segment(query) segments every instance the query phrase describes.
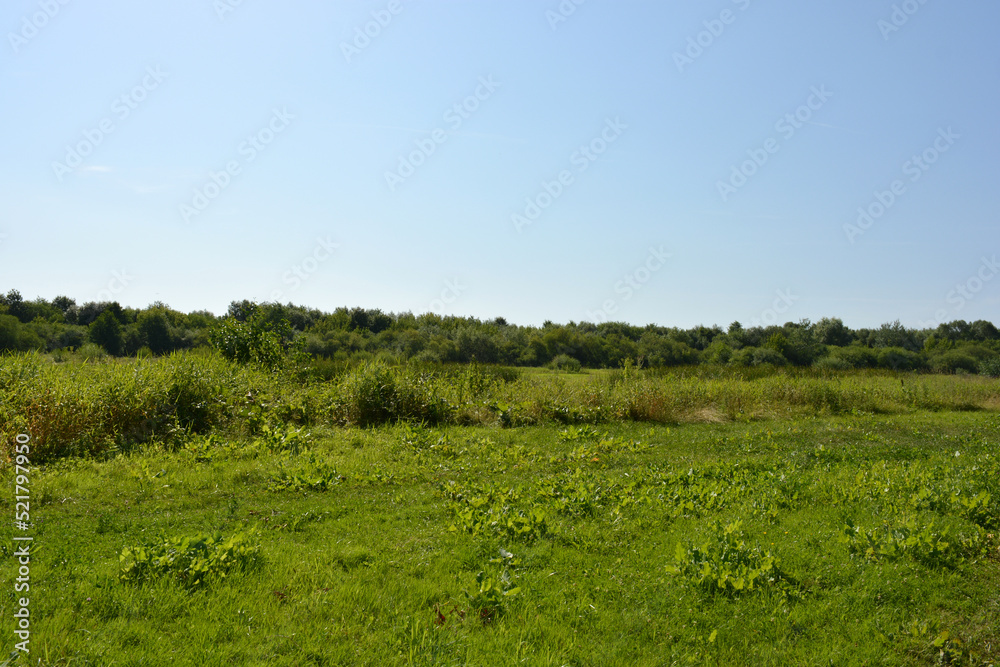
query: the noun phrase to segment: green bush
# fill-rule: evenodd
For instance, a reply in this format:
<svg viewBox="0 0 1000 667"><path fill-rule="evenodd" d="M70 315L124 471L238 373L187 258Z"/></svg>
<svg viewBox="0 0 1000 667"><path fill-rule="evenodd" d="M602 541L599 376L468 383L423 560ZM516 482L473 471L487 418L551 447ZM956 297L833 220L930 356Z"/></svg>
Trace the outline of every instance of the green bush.
<svg viewBox="0 0 1000 667"><path fill-rule="evenodd" d="M572 372L580 372L582 365L580 361L575 358L565 354L560 354L553 358L549 365L550 368L563 371Z"/></svg>
<svg viewBox="0 0 1000 667"><path fill-rule="evenodd" d="M78 349L77 353L83 361L101 361L105 359L110 355L100 346L94 343L86 343Z"/></svg>
<svg viewBox="0 0 1000 667"><path fill-rule="evenodd" d="M995 378L1000 377L1000 356L991 359L987 359L979 363L979 371L982 375Z"/></svg>
<svg viewBox="0 0 1000 667"><path fill-rule="evenodd" d="M275 368L281 365L284 359L283 338L290 335L290 329L286 320L276 325L266 319L263 310L256 310L245 322L229 316L217 324L209 333L209 343L227 359L243 364L255 363L268 368Z"/></svg>
<svg viewBox="0 0 1000 667"><path fill-rule="evenodd" d="M450 408L446 401L434 394L435 381L431 373L410 373L403 369L392 369L383 361L377 360L365 363L346 375L338 387L343 420L350 424L362 426L371 426L405 420L425 421L431 423L446 422Z"/></svg>
<svg viewBox="0 0 1000 667"><path fill-rule="evenodd" d="M878 356L875 350L861 345L851 345L851 346L839 348L835 347L829 347L830 353L830 358L842 360L852 368L859 369L870 368L874 368L879 365Z"/></svg>
<svg viewBox="0 0 1000 667"><path fill-rule="evenodd" d="M813 367L814 368L826 370L848 370L852 369L851 363L837 356L829 355L831 356L824 357L814 362Z"/></svg>
<svg viewBox="0 0 1000 667"><path fill-rule="evenodd" d="M880 348L877 352L878 363L879 367L899 371L907 371L918 370L924 367L924 361L920 354L900 347L888 347L884 348Z"/></svg>
<svg viewBox="0 0 1000 667"><path fill-rule="evenodd" d="M930 367L934 372L943 373L954 373L958 371L963 371L974 373L978 371L978 364L975 358L958 350L951 350L939 355L932 357L930 361Z"/></svg>
<svg viewBox="0 0 1000 667"><path fill-rule="evenodd" d="M778 367L787 365L788 361L781 353L770 347L746 347L733 354L730 360L731 364L739 366L759 366L768 365Z"/></svg>

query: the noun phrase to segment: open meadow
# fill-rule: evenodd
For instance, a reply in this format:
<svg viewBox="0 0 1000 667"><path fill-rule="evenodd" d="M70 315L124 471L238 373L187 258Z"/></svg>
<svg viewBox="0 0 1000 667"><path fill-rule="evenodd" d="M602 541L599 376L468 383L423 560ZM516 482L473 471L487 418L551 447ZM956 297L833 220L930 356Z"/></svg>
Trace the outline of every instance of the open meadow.
<svg viewBox="0 0 1000 667"><path fill-rule="evenodd" d="M262 371L206 353L99 363L53 363L39 354L0 357L0 422L6 459L27 469L20 479L8 464L0 507L13 518L15 483L30 491L30 527L5 520L0 542L3 581L18 580L14 537L31 534L30 595L8 587L0 598L0 615L11 620L21 596L30 596L31 650L10 665L666 665L670 664L839 665L994 665L1000 657L1000 382L978 376L713 368L567 374L478 366L365 366ZM31 437L18 458L18 433Z"/></svg>

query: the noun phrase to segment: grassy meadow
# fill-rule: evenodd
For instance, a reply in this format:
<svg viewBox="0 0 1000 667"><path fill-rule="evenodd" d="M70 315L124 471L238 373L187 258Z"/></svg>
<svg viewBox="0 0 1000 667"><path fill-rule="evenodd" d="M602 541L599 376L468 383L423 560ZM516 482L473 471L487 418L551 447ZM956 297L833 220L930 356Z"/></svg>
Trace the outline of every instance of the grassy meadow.
<svg viewBox="0 0 1000 667"><path fill-rule="evenodd" d="M275 372L237 365L208 352L94 363L56 362L35 353L0 357L0 435L6 461L16 462L16 434L30 434L32 652L12 658L10 665L886 665L988 665L1000 662L1000 381L977 376L766 368L694 368L563 373L482 366L311 363ZM16 569L14 521L4 521L0 543L5 652L13 649ZM8 464L0 506L13 519L16 474Z"/></svg>

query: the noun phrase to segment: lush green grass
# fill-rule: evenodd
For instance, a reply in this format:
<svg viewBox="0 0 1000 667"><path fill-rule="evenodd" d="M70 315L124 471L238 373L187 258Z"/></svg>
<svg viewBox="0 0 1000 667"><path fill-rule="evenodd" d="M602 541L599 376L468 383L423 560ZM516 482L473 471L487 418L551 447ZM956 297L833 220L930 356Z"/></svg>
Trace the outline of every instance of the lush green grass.
<svg viewBox="0 0 1000 667"><path fill-rule="evenodd" d="M539 424L605 424L637 421L664 424L752 420L859 413L906 414L921 410L971 410L1000 408L1000 381L979 376L919 375L913 373L822 371L796 369L701 367L660 372L623 370L584 374L528 372L485 366L388 366L377 361L356 367L325 367L322 361L274 372L236 365L211 353L192 353L137 360L55 364L36 354L0 356L0 441L9 455L15 433L31 432L38 462L70 455L98 456L128 451L138 443L162 441L178 443L192 434L217 432L236 437L255 434L264 422L308 426L369 426L408 420L440 425L525 426Z"/></svg>
<svg viewBox="0 0 1000 667"><path fill-rule="evenodd" d="M372 429L319 426L308 432L262 426L254 436L182 435L103 459L64 459L33 469L31 479L34 549L31 574L32 652L16 665L331 665L990 664L1000 658L1000 556L996 534L1000 488L1000 417L990 411L911 411L904 415L857 414L761 421L669 425L629 422L592 426L384 426ZM207 533L227 538L253 529L245 543L257 557L194 584L179 565L154 568L141 583L123 574L136 559L131 549ZM17 567L9 546L3 546L2 578L12 583ZM0 596L0 616L12 619L13 585ZM8 475L1 511L14 514L12 477ZM9 520L0 534L0 545L13 544Z"/></svg>
<svg viewBox="0 0 1000 667"><path fill-rule="evenodd" d="M1000 452L1000 382L979 377L768 369L687 368L667 372L613 371L575 373L468 366L302 366L272 373L236 365L210 354L58 365L34 354L0 357L0 437L9 458L18 432L31 434L31 514L35 539L31 567L32 654L14 664L77 665L537 664L542 665L772 664L992 664L1000 655ZM13 525L5 521L0 544L3 580L14 581ZM8 467L1 511L14 514L14 477ZM0 598L0 615L10 620L17 596L12 585Z"/></svg>

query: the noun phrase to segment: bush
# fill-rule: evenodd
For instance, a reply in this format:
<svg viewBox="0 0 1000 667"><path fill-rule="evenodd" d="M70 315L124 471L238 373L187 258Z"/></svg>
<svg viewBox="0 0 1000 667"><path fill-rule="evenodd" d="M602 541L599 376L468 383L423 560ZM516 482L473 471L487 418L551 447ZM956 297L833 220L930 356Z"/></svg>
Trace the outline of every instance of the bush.
<svg viewBox="0 0 1000 667"><path fill-rule="evenodd" d="M984 376L996 378L1000 377L1000 356L991 359L987 359L981 362L980 362L978 370Z"/></svg>
<svg viewBox="0 0 1000 667"><path fill-rule="evenodd" d="M830 358L838 359L847 364L851 368L857 369L870 368L874 368L878 366L878 356L873 349L859 345L854 345L841 348L834 347L828 348L830 351Z"/></svg>
<svg viewBox="0 0 1000 667"><path fill-rule="evenodd" d="M757 347L745 347L732 355L730 362L731 364L741 366L759 366L763 365L780 366L784 366L788 364L788 360L779 352L771 348Z"/></svg>
<svg viewBox="0 0 1000 667"><path fill-rule="evenodd" d="M101 361L107 358L108 356L107 352L100 346L94 343L86 343L76 351L83 361Z"/></svg>
<svg viewBox="0 0 1000 667"><path fill-rule="evenodd" d="M881 348L877 352L878 364L880 367L899 371L907 371L918 370L924 367L924 361L920 354L898 347Z"/></svg>
<svg viewBox="0 0 1000 667"><path fill-rule="evenodd" d="M549 364L549 368L570 372L579 372L582 368L581 362L573 357L565 354L559 354Z"/></svg>
<svg viewBox="0 0 1000 667"><path fill-rule="evenodd" d="M283 337L291 334L288 323L283 321L277 326L266 320L262 310L257 310L244 322L230 316L215 326L209 334L209 341L225 358L243 364L255 363L268 368L275 368L281 365L284 356L283 349Z"/></svg>
<svg viewBox="0 0 1000 667"><path fill-rule="evenodd" d="M405 420L425 421L431 423L438 423L447 420L449 409L448 403L432 394L433 377L429 374L410 374L400 369L392 369L383 361L377 360L360 366L346 376L339 387L341 401L342 417L348 423L361 426L371 426Z"/></svg>
<svg viewBox="0 0 1000 667"><path fill-rule="evenodd" d="M942 373L954 373L961 370L967 372L974 373L978 371L978 364L975 358L958 350L952 350L936 356L931 359L930 364L931 369L935 372Z"/></svg>
<svg viewBox="0 0 1000 667"><path fill-rule="evenodd" d="M813 367L818 369L827 370L850 370L852 367L850 363L843 359L837 356L829 355L831 356L824 357L814 362Z"/></svg>

